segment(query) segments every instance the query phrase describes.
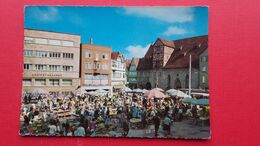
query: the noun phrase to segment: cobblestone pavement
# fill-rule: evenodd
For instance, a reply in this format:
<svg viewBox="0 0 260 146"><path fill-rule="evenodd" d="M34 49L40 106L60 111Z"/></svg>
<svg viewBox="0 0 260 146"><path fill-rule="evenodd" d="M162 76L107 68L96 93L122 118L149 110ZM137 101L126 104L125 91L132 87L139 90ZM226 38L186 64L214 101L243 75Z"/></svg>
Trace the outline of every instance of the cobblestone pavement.
<svg viewBox="0 0 260 146"><path fill-rule="evenodd" d="M183 138L202 139L208 139L210 136L210 129L209 125L203 125L200 123L196 125L192 123L192 120L184 120L180 122L174 122L171 127L171 135L167 137L170 138ZM130 129L129 134L128 132L128 137L141 137L154 138L154 126L152 125L150 125L150 127L146 129ZM158 132L158 138L166 138L163 130L161 125Z"/></svg>

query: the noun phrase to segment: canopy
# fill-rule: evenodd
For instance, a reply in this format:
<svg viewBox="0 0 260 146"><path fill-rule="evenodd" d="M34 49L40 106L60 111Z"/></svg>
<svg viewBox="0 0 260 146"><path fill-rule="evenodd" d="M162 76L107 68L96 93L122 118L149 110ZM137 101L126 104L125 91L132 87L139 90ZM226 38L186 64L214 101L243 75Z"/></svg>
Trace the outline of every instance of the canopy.
<svg viewBox="0 0 260 146"><path fill-rule="evenodd" d="M209 97L209 94L207 93L190 93L193 95L198 95L206 97Z"/></svg>
<svg viewBox="0 0 260 146"><path fill-rule="evenodd" d="M145 93L149 91L150 90L143 89L143 91L142 89L143 93Z"/></svg>
<svg viewBox="0 0 260 146"><path fill-rule="evenodd" d="M138 88L131 91L137 93L142 93L143 91L143 90Z"/></svg>
<svg viewBox="0 0 260 146"><path fill-rule="evenodd" d="M98 93L107 93L108 91L101 89L99 89L94 92Z"/></svg>
<svg viewBox="0 0 260 146"><path fill-rule="evenodd" d="M177 91L176 89L170 89L166 91L168 94L173 93Z"/></svg>
<svg viewBox="0 0 260 146"><path fill-rule="evenodd" d="M157 90L161 92L164 92L164 90L160 88L155 88L151 90Z"/></svg>
<svg viewBox="0 0 260 146"><path fill-rule="evenodd" d="M123 87L122 90L124 92L132 92L132 90L128 87Z"/></svg>
<svg viewBox="0 0 260 146"><path fill-rule="evenodd" d="M46 90L39 88L38 89L34 89L31 93L37 95L44 94L48 94L50 93Z"/></svg>
<svg viewBox="0 0 260 146"><path fill-rule="evenodd" d="M179 90L174 90L176 91L171 90L174 92L167 92L168 94L172 96L176 96L184 98L187 97L191 98L192 97Z"/></svg>
<svg viewBox="0 0 260 146"><path fill-rule="evenodd" d="M197 103L197 99L193 98L185 97L187 98L183 98L181 101L184 103L196 104Z"/></svg>
<svg viewBox="0 0 260 146"><path fill-rule="evenodd" d="M209 100L207 99L198 99L196 103L198 105L209 105Z"/></svg>
<svg viewBox="0 0 260 146"><path fill-rule="evenodd" d="M165 95L160 91L155 88L156 89L153 89L145 93L144 96L151 97L160 98L164 98L167 96Z"/></svg>

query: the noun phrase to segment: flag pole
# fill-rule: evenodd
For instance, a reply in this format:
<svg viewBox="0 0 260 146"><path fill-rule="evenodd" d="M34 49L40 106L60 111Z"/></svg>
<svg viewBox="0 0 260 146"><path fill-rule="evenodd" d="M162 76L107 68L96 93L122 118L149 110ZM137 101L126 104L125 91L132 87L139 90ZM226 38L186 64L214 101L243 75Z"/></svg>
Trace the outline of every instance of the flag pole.
<svg viewBox="0 0 260 146"><path fill-rule="evenodd" d="M190 53L189 62L189 90L188 94L191 95L191 55Z"/></svg>

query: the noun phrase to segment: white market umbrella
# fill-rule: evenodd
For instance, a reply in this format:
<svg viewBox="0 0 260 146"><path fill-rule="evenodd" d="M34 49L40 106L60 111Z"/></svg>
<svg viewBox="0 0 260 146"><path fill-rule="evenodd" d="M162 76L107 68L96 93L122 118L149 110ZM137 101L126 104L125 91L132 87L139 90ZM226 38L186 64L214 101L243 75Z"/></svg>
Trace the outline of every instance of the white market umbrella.
<svg viewBox="0 0 260 146"><path fill-rule="evenodd" d="M125 87L121 89L123 90L121 91L126 92L132 92L132 91L129 87Z"/></svg>
<svg viewBox="0 0 260 146"><path fill-rule="evenodd" d="M96 93L107 93L108 91L101 89L99 89L94 92Z"/></svg>
<svg viewBox="0 0 260 146"><path fill-rule="evenodd" d="M192 97L179 90L174 91L176 92L169 92L168 94L171 96L175 96L184 98L187 97L191 98Z"/></svg>
<svg viewBox="0 0 260 146"><path fill-rule="evenodd" d="M145 93L149 91L149 90L144 89L143 88L142 93Z"/></svg>
<svg viewBox="0 0 260 146"><path fill-rule="evenodd" d="M46 90L38 88L39 89L34 89L31 93L35 95L45 94L49 94L50 93Z"/></svg>
<svg viewBox="0 0 260 146"><path fill-rule="evenodd" d="M177 91L176 89L170 89L165 92L169 94L172 93L173 93Z"/></svg>
<svg viewBox="0 0 260 146"><path fill-rule="evenodd" d="M143 90L138 88L136 89L135 89L131 92L139 93L143 93Z"/></svg>

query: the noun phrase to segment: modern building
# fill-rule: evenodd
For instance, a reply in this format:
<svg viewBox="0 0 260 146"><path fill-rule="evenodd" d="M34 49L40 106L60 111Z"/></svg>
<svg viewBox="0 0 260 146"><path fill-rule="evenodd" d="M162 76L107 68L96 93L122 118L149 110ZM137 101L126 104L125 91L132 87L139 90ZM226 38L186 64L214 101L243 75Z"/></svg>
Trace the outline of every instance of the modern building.
<svg viewBox="0 0 260 146"><path fill-rule="evenodd" d="M137 88L137 67L139 63L140 58L132 58L129 69L127 76L128 86L132 89L133 89Z"/></svg>
<svg viewBox="0 0 260 146"><path fill-rule="evenodd" d="M191 57L191 87L195 89L200 88L200 66L199 68L200 60L200 55L204 54L203 56L208 53L204 51L208 49L208 37L207 35L201 36L171 41L160 38L157 39L154 44L151 45L143 58L141 58L139 64L137 68L138 72L137 75L138 87L143 88L151 89L152 88L159 87L165 89L169 89L173 88L177 89L188 88L189 86L189 69L190 55ZM206 83L207 77L205 74L205 85ZM206 65L200 64L204 66Z"/></svg>
<svg viewBox="0 0 260 146"><path fill-rule="evenodd" d="M60 93L67 94L76 90L79 85L79 64L80 56L79 58L80 50L80 36L75 34L71 34L39 30L25 29L24 32L24 60L23 83L23 91L29 93L36 89L43 89L52 93Z"/></svg>
<svg viewBox="0 0 260 146"><path fill-rule="evenodd" d="M111 95L112 93L111 78L111 48L103 46L98 46L93 44L91 38L90 44L81 44L81 58L80 62L81 66L80 70L81 86L81 93L85 93L90 91L94 91L100 89L102 89L108 91Z"/></svg>
<svg viewBox="0 0 260 146"><path fill-rule="evenodd" d="M199 72L200 70L199 74L200 78L199 79L200 85L199 83L199 88L203 89L207 89L209 88L208 83L208 49L207 49L200 55L199 59L200 57L199 61L200 59L199 66Z"/></svg>
<svg viewBox="0 0 260 146"><path fill-rule="evenodd" d="M111 55L111 65L112 73L111 71L112 80L111 85L113 86L113 90L114 92L118 91L124 87L126 83L126 61L123 55L118 52L112 52Z"/></svg>

